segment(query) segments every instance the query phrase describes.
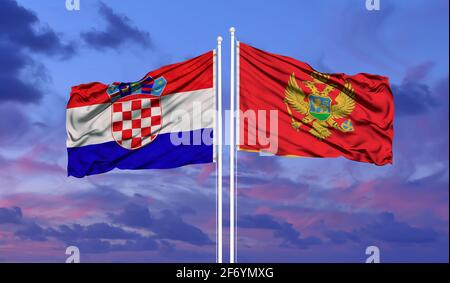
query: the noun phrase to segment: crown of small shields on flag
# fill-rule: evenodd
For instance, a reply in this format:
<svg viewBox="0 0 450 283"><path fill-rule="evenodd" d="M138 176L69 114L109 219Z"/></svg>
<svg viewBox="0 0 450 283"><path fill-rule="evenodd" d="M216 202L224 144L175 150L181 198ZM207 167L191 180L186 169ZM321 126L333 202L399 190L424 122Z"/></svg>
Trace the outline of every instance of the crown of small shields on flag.
<svg viewBox="0 0 450 283"><path fill-rule="evenodd" d="M133 150L143 147L153 141L157 136L162 126L162 111L160 97L167 83L166 79L163 76L156 79L148 76L138 82L126 83L113 83L108 87L107 92L111 99L112 106L111 109L111 130L114 140L121 146L126 149Z"/></svg>

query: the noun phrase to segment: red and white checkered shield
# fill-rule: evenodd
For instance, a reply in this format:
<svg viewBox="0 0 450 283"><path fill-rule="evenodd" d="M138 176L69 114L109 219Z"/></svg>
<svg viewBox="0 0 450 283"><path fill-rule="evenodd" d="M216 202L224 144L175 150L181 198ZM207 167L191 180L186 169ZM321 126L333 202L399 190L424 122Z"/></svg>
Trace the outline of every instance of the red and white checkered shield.
<svg viewBox="0 0 450 283"><path fill-rule="evenodd" d="M125 97L113 102L111 109L112 109L112 128L112 135L116 142L124 148L133 150L145 146L154 140L157 136L162 126L162 112L161 108L160 97L156 97L151 95L145 95L139 94Z"/></svg>

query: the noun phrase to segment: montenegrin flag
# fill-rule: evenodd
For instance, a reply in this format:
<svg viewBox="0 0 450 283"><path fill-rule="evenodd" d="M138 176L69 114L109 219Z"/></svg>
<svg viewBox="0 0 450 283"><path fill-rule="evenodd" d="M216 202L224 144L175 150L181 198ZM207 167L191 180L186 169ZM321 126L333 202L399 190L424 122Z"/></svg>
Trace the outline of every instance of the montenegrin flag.
<svg viewBox="0 0 450 283"><path fill-rule="evenodd" d="M255 151L284 156L321 157L344 157L352 160L383 165L392 163L392 152L394 107L392 95L387 77L363 73L353 75L320 73L307 64L288 57L269 53L241 43L238 48L238 82L240 117L240 150Z"/></svg>
<svg viewBox="0 0 450 283"><path fill-rule="evenodd" d="M214 161L213 129L215 124L215 55L214 50L184 62L162 67L149 73L139 81L130 83L114 83L110 84L94 83L73 86L67 106L67 126L68 176L79 177L106 172L115 168L124 169L160 169L180 167L189 164L208 163Z"/></svg>

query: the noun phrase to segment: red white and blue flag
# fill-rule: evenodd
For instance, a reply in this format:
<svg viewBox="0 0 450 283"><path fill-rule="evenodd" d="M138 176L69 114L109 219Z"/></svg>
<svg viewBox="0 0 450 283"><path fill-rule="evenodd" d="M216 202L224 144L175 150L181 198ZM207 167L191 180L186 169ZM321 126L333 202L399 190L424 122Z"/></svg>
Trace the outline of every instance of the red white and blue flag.
<svg viewBox="0 0 450 283"><path fill-rule="evenodd" d="M215 123L215 53L211 51L202 55L184 62L166 66L149 73L140 81L131 83L114 83L109 85L98 83L83 84L72 88L67 108L67 122L68 176L80 177L107 172L115 168L124 169L160 169L180 167L189 164L208 163L214 161L213 131Z"/></svg>

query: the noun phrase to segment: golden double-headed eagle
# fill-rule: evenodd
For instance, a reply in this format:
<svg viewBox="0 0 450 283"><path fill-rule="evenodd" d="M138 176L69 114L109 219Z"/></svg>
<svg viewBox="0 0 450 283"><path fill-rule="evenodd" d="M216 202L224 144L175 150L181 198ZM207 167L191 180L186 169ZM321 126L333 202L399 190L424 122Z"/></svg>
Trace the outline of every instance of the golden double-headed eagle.
<svg viewBox="0 0 450 283"><path fill-rule="evenodd" d="M291 126L298 131L302 125L310 125L309 133L314 136L322 140L330 137L333 133L328 129L331 128L344 132L350 132L354 131L353 122L349 119L345 120L339 124L336 120L345 118L351 114L355 107L355 93L351 84L347 80L333 101L329 94L339 87L329 80L330 76L326 74L314 71L311 75L313 81L301 81L310 91L310 94L304 92L298 85L294 73L291 74L288 84L285 90L285 96L284 103L286 104L288 112L292 119ZM296 119L292 113L292 108L302 116L301 120ZM320 92L316 84L325 84L326 86Z"/></svg>

